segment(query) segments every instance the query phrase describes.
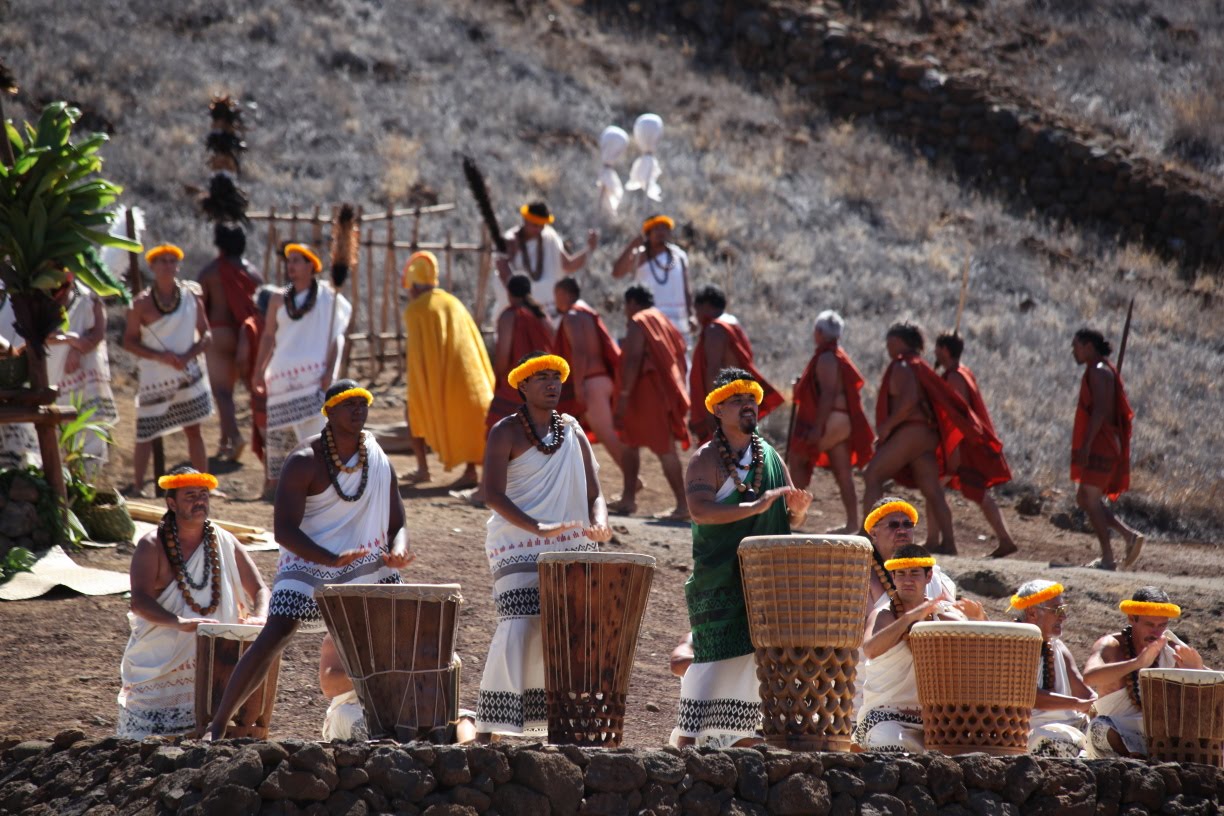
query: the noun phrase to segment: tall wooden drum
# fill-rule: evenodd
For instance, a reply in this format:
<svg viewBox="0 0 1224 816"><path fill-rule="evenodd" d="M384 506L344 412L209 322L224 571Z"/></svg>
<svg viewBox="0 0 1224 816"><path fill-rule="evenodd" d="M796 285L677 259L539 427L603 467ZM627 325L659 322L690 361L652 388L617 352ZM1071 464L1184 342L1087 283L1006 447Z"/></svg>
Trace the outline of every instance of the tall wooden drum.
<svg viewBox="0 0 1224 816"><path fill-rule="evenodd" d="M745 537L738 549L751 638L755 650L765 737L769 744L794 750L849 751L853 725L853 699L858 647L862 641L866 614L872 545L860 536L815 536L795 535Z"/></svg>
<svg viewBox="0 0 1224 816"><path fill-rule="evenodd" d="M210 724L236 665L262 630L262 626L237 624L200 624L197 628L197 648L195 694L195 719L197 732L204 733ZM279 654L273 661L263 683L255 689L232 716L226 730L226 737L267 738L277 693L280 659Z"/></svg>
<svg viewBox="0 0 1224 816"><path fill-rule="evenodd" d="M655 568L655 558L646 555L600 552L552 552L539 555L540 601L549 743L599 747L618 747L622 738L630 674Z"/></svg>
<svg viewBox="0 0 1224 816"><path fill-rule="evenodd" d="M1031 624L999 622L935 622L916 623L909 633L909 646L913 655L919 699L922 707L925 749L950 754L981 752L994 755L1027 754L1031 712L1036 700L1036 683L1043 639L1039 628Z"/></svg>
<svg viewBox="0 0 1224 816"><path fill-rule="evenodd" d="M458 673L452 666L459 609L463 601L458 584L350 584L326 585L316 591L315 598L364 711L370 738L390 737L405 741L428 738L433 730L446 727L457 718Z"/></svg>
<svg viewBox="0 0 1224 816"><path fill-rule="evenodd" d="M1150 759L1159 761L1192 762L1224 767L1224 672L1201 670L1152 668L1141 670L1139 678L1143 705L1143 718Z"/></svg>

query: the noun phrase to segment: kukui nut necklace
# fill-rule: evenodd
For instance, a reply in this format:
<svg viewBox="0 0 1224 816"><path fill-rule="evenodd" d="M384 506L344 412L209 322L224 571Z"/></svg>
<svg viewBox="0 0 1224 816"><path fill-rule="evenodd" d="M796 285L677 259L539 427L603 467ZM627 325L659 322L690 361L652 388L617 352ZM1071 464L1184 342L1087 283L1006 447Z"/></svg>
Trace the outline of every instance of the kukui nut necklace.
<svg viewBox="0 0 1224 816"><path fill-rule="evenodd" d="M349 502L354 502L360 499L366 490L369 474L369 466L365 432L361 433L358 446L358 465L351 467L345 466L338 454L331 426L327 425L324 429L322 439L327 456L326 465L330 481L337 495L343 500ZM361 471L361 479L356 493L350 496L343 492L338 480L340 473L352 474Z"/></svg>
<svg viewBox="0 0 1224 816"><path fill-rule="evenodd" d="M295 290L292 283L286 285L283 291L283 296L286 313L293 320L299 320L312 310L317 298L319 285L317 279L312 279L305 302L300 308L296 306L295 297Z"/></svg>
<svg viewBox="0 0 1224 816"><path fill-rule="evenodd" d="M560 413L554 410L552 411L548 429L552 435L552 443L545 443L537 432L528 415L528 408L524 405L519 413L520 419L528 436L533 442L536 448L546 455L551 455L561 448L564 438L564 427Z"/></svg>
<svg viewBox="0 0 1224 816"><path fill-rule="evenodd" d="M176 280L174 288L174 297L172 303L169 307L164 307L161 302L158 296L156 285L150 287L150 291L153 303L158 312L164 315L168 315L174 313L180 306L182 299L182 288L180 283Z"/></svg>
<svg viewBox="0 0 1224 816"><path fill-rule="evenodd" d="M1135 671L1127 675L1126 679L1128 695L1136 707L1142 710L1143 706L1140 690L1139 672ZM1132 626L1128 625L1121 631L1126 641L1128 659L1134 660L1137 656Z"/></svg>
<svg viewBox="0 0 1224 816"><path fill-rule="evenodd" d="M671 246L665 244L664 252L666 253L666 263L659 267L655 263L655 256L651 256L646 260L652 277L659 286L665 285L675 264L675 258L671 250ZM660 277L656 269L662 269L662 277Z"/></svg>
<svg viewBox="0 0 1224 816"><path fill-rule="evenodd" d="M751 435L749 445L751 452L751 459L748 467L754 471L752 488L748 487L747 483L739 479L737 460L725 435L720 425L716 430L716 438L724 467L735 483L736 487L744 501L754 501L760 496L764 473L764 459L762 443L759 437L754 431Z"/></svg>
<svg viewBox="0 0 1224 816"><path fill-rule="evenodd" d="M187 605L199 615L207 616L219 607L221 593L220 562L215 531L210 521L204 520L202 545L206 547L204 565L200 582L194 581L188 571L179 544L176 518L173 513L167 513L158 531L160 539L174 572L176 581ZM190 589L202 590L210 583L211 579L210 605L202 608L195 601Z"/></svg>
<svg viewBox="0 0 1224 816"><path fill-rule="evenodd" d="M1054 651L1048 640L1043 642L1041 647L1042 665L1042 676L1040 688L1049 691L1054 691L1053 687L1055 674L1054 667Z"/></svg>
<svg viewBox="0 0 1224 816"><path fill-rule="evenodd" d="M517 235L517 240L521 259L523 267L527 272L533 281L539 281L542 275L543 267L544 244L542 235L534 239L537 243L538 248L536 262L533 269L528 255L527 246L528 240L521 231Z"/></svg>
<svg viewBox="0 0 1224 816"><path fill-rule="evenodd" d="M876 575L890 600L890 605L895 615L905 611L898 592L890 574L885 568L883 558L873 546L872 551L873 558L872 565Z"/></svg>

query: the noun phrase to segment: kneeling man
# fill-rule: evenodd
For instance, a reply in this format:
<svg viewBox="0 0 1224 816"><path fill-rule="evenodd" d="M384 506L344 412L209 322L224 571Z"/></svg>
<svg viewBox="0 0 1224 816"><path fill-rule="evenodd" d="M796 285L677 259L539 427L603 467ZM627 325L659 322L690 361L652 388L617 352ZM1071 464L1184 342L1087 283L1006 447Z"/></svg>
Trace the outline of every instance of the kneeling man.
<svg viewBox="0 0 1224 816"><path fill-rule="evenodd" d="M269 591L249 555L231 534L209 522L209 492L218 485L215 476L182 466L157 482L165 492L167 510L156 530L145 535L138 543L131 563L131 608L128 614L131 635L122 659L117 735L138 740L148 736L184 733L194 728L194 687L197 626L202 623L262 623L267 613Z"/></svg>

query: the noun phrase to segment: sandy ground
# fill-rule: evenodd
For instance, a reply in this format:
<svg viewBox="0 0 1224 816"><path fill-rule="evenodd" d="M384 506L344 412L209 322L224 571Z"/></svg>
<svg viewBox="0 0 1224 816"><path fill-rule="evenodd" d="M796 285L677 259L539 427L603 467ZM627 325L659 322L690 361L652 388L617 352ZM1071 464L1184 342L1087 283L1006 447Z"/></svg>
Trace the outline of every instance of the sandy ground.
<svg viewBox="0 0 1224 816"><path fill-rule="evenodd" d="M940 558L950 575L979 589L964 594L984 602L992 618L1003 619L1007 602L1001 596L1029 578L1046 577L1065 583L1073 610L1064 636L1082 666L1094 639L1123 625L1116 603L1142 584L1162 584L1186 612L1175 628L1181 637L1201 649L1208 666L1222 666L1218 619L1224 608L1219 550L1213 544L1149 541L1137 572L1111 574L1076 568L1051 569L1048 563L1082 563L1094 555L1095 541L1087 535L1058 529L1044 516L1024 517L1008 505L1003 510L1022 553L1000 562L980 557L995 547L979 511L956 495L952 500L962 556ZM0 733L35 738L75 727L97 736L111 733L115 725L119 662L128 636L127 601L123 596L85 597L59 590L38 600L0 604ZM691 565L689 527L653 521L648 515L671 507L658 463L646 454L643 474L648 484L636 517L613 517L616 538L608 549L653 555L657 566L631 681L625 745L654 746L665 742L675 721L679 682L668 670L668 654L688 628L682 587ZM402 572L406 582L461 583L465 601L459 621L458 650L464 659L460 704L473 708L484 659L495 624L490 578L483 553L485 512L448 498L445 487L459 472L445 473L431 456L433 483L401 488L417 560ZM299 635L284 654L272 736L317 739L326 704L317 687L318 635ZM249 450L239 465L216 465L222 488L231 498L214 500L212 517L271 527L271 506L259 499L263 470ZM123 417L117 432L118 452L110 474L116 483L128 480L133 423L130 380L115 372ZM805 529L814 533L839 525L840 504L832 478L819 472L811 486L816 498ZM126 571L133 548L124 545L112 550L88 550L73 555L83 565ZM397 385L381 386L370 423L392 423L402 418L402 392ZM619 473L599 448L606 494L619 493ZM275 572L275 551L253 556L269 584ZM185 459L185 444L177 437L167 440L167 460L171 465ZM407 456L391 455L400 475L415 468ZM211 452L216 449L217 427L210 423L204 432Z"/></svg>

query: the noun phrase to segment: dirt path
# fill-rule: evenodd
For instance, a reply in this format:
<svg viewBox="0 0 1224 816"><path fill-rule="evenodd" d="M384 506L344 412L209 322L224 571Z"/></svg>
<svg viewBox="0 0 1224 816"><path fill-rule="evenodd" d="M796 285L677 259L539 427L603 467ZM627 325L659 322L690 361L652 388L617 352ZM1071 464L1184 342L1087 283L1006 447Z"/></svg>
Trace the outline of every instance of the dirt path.
<svg viewBox="0 0 1224 816"><path fill-rule="evenodd" d="M957 496L952 501L963 556L940 559L950 574L974 587L965 594L985 602L992 618L1004 617L1007 593L1028 578L1047 577L1067 584L1074 609L1065 638L1082 664L1093 639L1122 625L1116 602L1145 583L1163 584L1187 612L1176 628L1180 636L1200 648L1209 666L1224 666L1216 621L1224 610L1224 579L1217 547L1201 544L1149 543L1142 561L1143 572L1110 574L1084 569L1049 569L1049 561L1083 563L1096 548L1089 536L1057 529L1045 517L1024 517L1005 507L1008 522L1022 547L1020 557L997 562L975 557L994 547L980 513ZM0 604L0 735L47 736L77 726L93 736L111 733L115 724L118 666L127 637L126 600L118 596L92 598L61 592L34 601ZM613 517L616 538L609 549L653 555L658 562L631 682L626 744L651 747L665 741L674 723L679 681L668 673L667 656L688 628L682 588L690 566L691 538L687 526L659 523L644 517L671 507L657 463L647 455L644 476L649 484L639 503L639 518ZM463 661L461 704L472 708L495 618L483 545L486 514L447 497L440 463L430 459L435 483L402 489L417 560L403 573L407 582L462 583L464 599L458 642ZM277 737L317 738L326 706L317 686L318 635L297 636L284 656L273 728ZM218 468L222 488L233 498L214 501L213 517L265 526L271 525L271 506L257 499L263 475L249 452L241 467ZM840 505L831 479L819 473L812 487L816 497L807 529L817 531L839 524ZM132 548L80 552L75 559L87 565L126 571ZM402 398L397 388L382 389L371 422L394 423L402 414ZM618 493L618 471L601 453L605 493ZM117 435L120 451L130 450L133 421L127 409ZM275 575L275 552L254 555L266 579ZM167 444L167 460L173 463L186 456L180 439ZM116 483L127 476L130 461L121 453L112 475ZM391 455L398 473L414 469L407 456ZM215 426L205 430L210 449L215 445Z"/></svg>

